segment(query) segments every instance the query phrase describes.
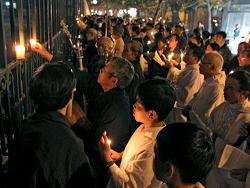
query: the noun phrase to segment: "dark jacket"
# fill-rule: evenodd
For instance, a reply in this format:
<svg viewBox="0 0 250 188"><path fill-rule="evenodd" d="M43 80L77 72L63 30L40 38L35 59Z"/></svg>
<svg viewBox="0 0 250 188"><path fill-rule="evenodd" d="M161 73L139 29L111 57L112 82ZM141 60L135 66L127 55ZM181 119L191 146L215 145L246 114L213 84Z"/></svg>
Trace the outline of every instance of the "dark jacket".
<svg viewBox="0 0 250 188"><path fill-rule="evenodd" d="M120 152L123 151L130 137L129 133L130 113L129 99L127 94L124 89L115 88L105 92L100 93L92 103L88 104L88 111L87 116L88 118L96 129L96 141L100 141L99 140L103 132L106 130L108 136L112 142L112 148L115 150Z"/></svg>
<svg viewBox="0 0 250 188"><path fill-rule="evenodd" d="M45 112L41 113L37 113L25 122L19 134L16 138L14 146L16 152L14 154L13 158L10 158L10 177L11 187L24 187L35 188L46 187L55 188L78 187L94 187L94 181L91 168L87 157L84 152L84 146L82 142L73 132L69 126L63 115L57 112Z"/></svg>

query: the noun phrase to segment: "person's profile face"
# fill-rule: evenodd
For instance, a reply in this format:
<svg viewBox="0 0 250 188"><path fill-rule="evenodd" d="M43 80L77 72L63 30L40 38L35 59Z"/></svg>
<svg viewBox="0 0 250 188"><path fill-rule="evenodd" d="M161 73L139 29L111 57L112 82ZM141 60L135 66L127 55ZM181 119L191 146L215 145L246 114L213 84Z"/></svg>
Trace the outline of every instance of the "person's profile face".
<svg viewBox="0 0 250 188"><path fill-rule="evenodd" d="M226 81L224 91L224 96L226 100L227 101L231 104L237 104L242 102L242 96L244 100L245 98L243 96L242 92L240 91L240 87L238 81L235 79L229 76Z"/></svg>
<svg viewBox="0 0 250 188"><path fill-rule="evenodd" d="M140 99L138 95L136 98L137 98L135 104L133 106L133 116L134 116L136 121L142 123L144 123L147 117L147 112Z"/></svg>

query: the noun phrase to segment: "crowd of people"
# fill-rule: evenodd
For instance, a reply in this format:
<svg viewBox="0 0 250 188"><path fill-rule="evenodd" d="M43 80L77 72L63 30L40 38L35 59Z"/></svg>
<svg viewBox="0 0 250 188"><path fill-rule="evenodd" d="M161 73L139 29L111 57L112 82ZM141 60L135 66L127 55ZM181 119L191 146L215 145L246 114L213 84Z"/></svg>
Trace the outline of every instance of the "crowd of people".
<svg viewBox="0 0 250 188"><path fill-rule="evenodd" d="M225 145L230 145L249 155L250 139L250 44L245 42L239 43L238 52L234 57L226 43L226 33L222 31L213 34L204 30L194 29L192 33L186 33L183 24L170 27L161 22L155 24L141 19L130 21L112 17L89 16L77 20L78 32L83 51L85 70L79 70L79 65L75 62L62 62L60 57L47 51L41 44L37 43L31 50L38 53L48 62L40 67L34 74L30 82L29 93L37 108L35 114L25 121L13 143L15 153L10 158L10 165L9 182L12 187L103 187L114 188L119 187L136 188L196 188L204 186L210 188L242 188L247 187L250 180L250 167L226 170L217 167Z"/></svg>

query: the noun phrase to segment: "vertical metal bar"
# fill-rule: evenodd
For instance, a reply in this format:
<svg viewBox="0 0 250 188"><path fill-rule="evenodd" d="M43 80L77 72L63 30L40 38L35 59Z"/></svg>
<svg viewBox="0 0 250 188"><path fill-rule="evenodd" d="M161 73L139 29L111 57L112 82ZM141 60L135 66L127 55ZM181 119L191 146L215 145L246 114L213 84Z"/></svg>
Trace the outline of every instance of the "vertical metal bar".
<svg viewBox="0 0 250 188"><path fill-rule="evenodd" d="M37 13L36 0L32 0L31 14L32 16L31 22L32 36L33 39L36 39L37 37L36 24L37 16L36 11Z"/></svg>
<svg viewBox="0 0 250 188"><path fill-rule="evenodd" d="M52 4L52 0L48 0L48 11L49 9L48 13L50 14L48 14L49 18L48 16L49 25L48 29L49 33L48 37L49 35L50 47L50 51L52 51L53 47L53 39L52 41L53 33L53 19L54 21L53 16L53 11Z"/></svg>
<svg viewBox="0 0 250 188"><path fill-rule="evenodd" d="M41 33L42 29L42 25L41 16L42 18L41 11L41 7L40 0L34 0L36 1L36 5L37 5L35 9L36 12L37 10L37 23L36 27L38 32L39 39L42 43L42 31Z"/></svg>
<svg viewBox="0 0 250 188"><path fill-rule="evenodd" d="M23 45L25 44L24 39L24 34L23 19L23 2L22 0L18 0L18 18L19 34L19 42L22 46Z"/></svg>
<svg viewBox="0 0 250 188"><path fill-rule="evenodd" d="M32 37L31 34L31 26L30 28L31 21L31 17L30 4L30 0L26 0L26 7L27 15L26 20L27 24L26 33L27 31L26 37L31 38Z"/></svg>
<svg viewBox="0 0 250 188"><path fill-rule="evenodd" d="M3 41L0 44L0 55L1 53L0 60L0 68L4 68L7 67L7 52L5 36L4 26L4 22L3 5L3 1L0 1L0 41Z"/></svg>
<svg viewBox="0 0 250 188"><path fill-rule="evenodd" d="M13 0L10 0L9 15L10 13L10 20L11 34L12 42L13 44L16 40L15 27L15 22L14 11Z"/></svg>

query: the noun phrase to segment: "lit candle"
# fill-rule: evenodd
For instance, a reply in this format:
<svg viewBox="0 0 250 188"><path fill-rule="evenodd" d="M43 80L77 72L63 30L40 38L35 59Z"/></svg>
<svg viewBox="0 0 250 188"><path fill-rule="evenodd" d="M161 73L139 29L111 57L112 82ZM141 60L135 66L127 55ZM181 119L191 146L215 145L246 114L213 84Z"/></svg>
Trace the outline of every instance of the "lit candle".
<svg viewBox="0 0 250 188"><path fill-rule="evenodd" d="M149 51L146 52L149 54Z"/></svg>
<svg viewBox="0 0 250 188"><path fill-rule="evenodd" d="M36 46L36 40L34 39L30 39L30 42L31 48L35 48Z"/></svg>
<svg viewBox="0 0 250 188"><path fill-rule="evenodd" d="M143 23L145 20L146 19L142 19Z"/></svg>
<svg viewBox="0 0 250 188"><path fill-rule="evenodd" d="M25 58L25 46L19 45L18 45L15 47L16 51L16 60L24 60Z"/></svg>
<svg viewBox="0 0 250 188"><path fill-rule="evenodd" d="M167 20L163 20L163 23L167 22L165 21Z"/></svg>
<svg viewBox="0 0 250 188"><path fill-rule="evenodd" d="M181 55L181 63L183 60L184 54L182 52Z"/></svg>
<svg viewBox="0 0 250 188"><path fill-rule="evenodd" d="M171 52L168 56L168 61L171 61L174 55L173 51L172 54Z"/></svg>
<svg viewBox="0 0 250 188"><path fill-rule="evenodd" d="M148 45L152 43L151 42L150 40L148 41L147 42Z"/></svg>
<svg viewBox="0 0 250 188"><path fill-rule="evenodd" d="M111 140L107 139L107 143L110 145L111 144Z"/></svg>

